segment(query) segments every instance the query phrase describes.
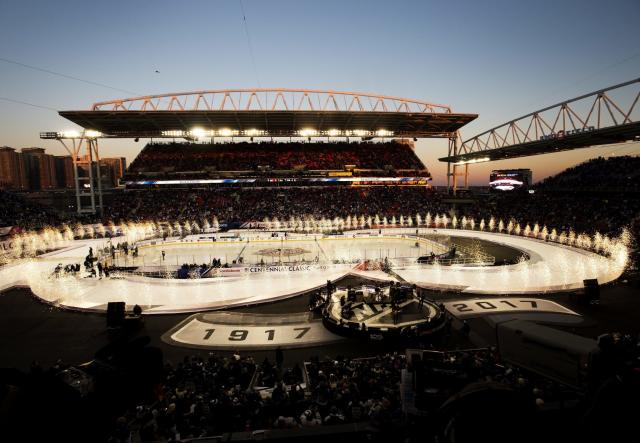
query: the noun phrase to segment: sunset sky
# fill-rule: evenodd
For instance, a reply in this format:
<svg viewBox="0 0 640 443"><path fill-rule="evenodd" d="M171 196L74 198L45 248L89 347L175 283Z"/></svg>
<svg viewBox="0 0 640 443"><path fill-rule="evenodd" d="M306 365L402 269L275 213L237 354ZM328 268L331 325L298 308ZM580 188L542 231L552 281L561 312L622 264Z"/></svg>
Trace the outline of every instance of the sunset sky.
<svg viewBox="0 0 640 443"><path fill-rule="evenodd" d="M480 117L462 130L463 139L532 111L587 92L640 77L640 4L639 0L520 1L304 1L233 0L207 1L62 1L0 0L0 144L18 148L40 145L56 155L64 152L56 141L38 139L39 131L75 128L54 110L86 109L96 101L146 94L209 89L265 87L308 88L371 92L448 104L457 112L478 113ZM640 142L472 166L472 184L487 184L490 169L505 167L530 167L536 181L595 155L639 154ZM417 153L432 171L436 185L446 183L445 164L436 161L446 154L446 142L424 139L418 143ZM145 142L108 140L102 144L103 156L124 156L131 162Z"/></svg>

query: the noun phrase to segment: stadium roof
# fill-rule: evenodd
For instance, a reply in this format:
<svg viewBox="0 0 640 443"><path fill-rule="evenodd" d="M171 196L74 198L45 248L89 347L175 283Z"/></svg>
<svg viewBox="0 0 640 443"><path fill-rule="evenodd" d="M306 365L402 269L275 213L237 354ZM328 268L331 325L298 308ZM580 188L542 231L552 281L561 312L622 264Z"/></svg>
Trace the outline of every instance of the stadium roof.
<svg viewBox="0 0 640 443"><path fill-rule="evenodd" d="M374 137L404 136L409 137L450 137L465 124L477 118L477 114L453 113L450 107L417 100L361 93L312 90L275 89L253 89L249 90L218 90L148 96L95 103L90 110L60 111L60 115L88 130L98 131L107 137L177 137L199 135L207 137L212 136L341 136Z"/></svg>

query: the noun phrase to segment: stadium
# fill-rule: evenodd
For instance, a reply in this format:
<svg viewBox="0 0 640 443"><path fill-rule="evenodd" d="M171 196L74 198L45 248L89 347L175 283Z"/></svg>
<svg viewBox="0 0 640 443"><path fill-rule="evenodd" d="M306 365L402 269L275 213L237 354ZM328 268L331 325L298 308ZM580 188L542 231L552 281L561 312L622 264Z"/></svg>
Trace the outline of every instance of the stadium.
<svg viewBox="0 0 640 443"><path fill-rule="evenodd" d="M259 204L246 204L244 214L224 214L222 204L203 217L202 211L189 218L170 216L133 223L79 227L98 239L76 246L76 233L67 236L68 248L46 253L44 265L35 260L28 272L4 271L21 279L29 275L26 285L41 299L65 308L105 311L111 302L124 302L126 309L139 305L145 314L185 312L266 303L300 295L350 275L375 280L394 280L430 290L499 295L555 293L582 289L586 280L605 284L618 279L628 265L628 232L615 239L570 231L565 233L538 223L521 226L516 219L476 219L410 208L403 212L372 211L372 206L354 210L337 207L331 215L318 217L283 203L277 215L261 216ZM447 106L394 97L331 91L277 89L204 91L134 98L93 104L90 111L63 111L59 114L84 127L83 134L43 133L41 137L73 142L74 150L84 146L95 157L99 174L98 139L153 137L170 141L148 143L128 169L118 199L136 198L157 200L159 195L181 192L191 204L170 206L181 214L214 198L223 198L240 189L243 194L265 194L260 199L268 203L270 194L302 193L312 199L317 195L378 193L406 189L415 200L430 200L429 171L415 154L412 141L420 137L447 137L455 144L457 131L477 115L455 113ZM99 263L119 279L95 282L61 277L60 268L82 260ZM76 182L77 211L104 213L102 189L89 177L87 191ZM473 240L508 249L513 257L500 265L479 246L474 250L456 245L459 240ZM53 250L66 245L64 230L45 233L53 240ZM37 238L7 249L20 258ZM306 136L306 142L271 141L285 136ZM60 260L51 280L50 260ZM216 145L215 138L222 134L232 138ZM10 288L21 281L9 281L4 284ZM90 206L82 208L82 201L90 199Z"/></svg>
<svg viewBox="0 0 640 443"><path fill-rule="evenodd" d="M545 5L520 11L520 5L434 4L427 2L313 3L232 1L179 3L158 0L151 8L139 2L72 5L66 3L6 6L0 16L6 44L0 51L0 221L0 420L3 441L214 443L223 441L432 443L640 441L636 423L640 410L640 283L638 241L640 234L640 87L635 4Z"/></svg>
<svg viewBox="0 0 640 443"><path fill-rule="evenodd" d="M100 316L124 340L149 332L168 349L250 352L260 355L288 349L300 360L319 346L352 354L363 368L380 346L405 352L391 357L391 364L412 366L417 381L422 377L415 364L464 371L439 361L433 349L447 349L455 339L481 348L495 341L510 368L518 368L535 384L550 383L576 397L586 389L584 369L561 368L541 343L554 339L575 364L595 354L596 342L560 331L606 327L592 307L609 293L631 294L637 286L635 238L637 231L637 199L628 200L628 192L637 192L637 158L589 162L532 187L526 170L492 173L491 194L469 197L465 175L475 155L459 143L459 130L478 115L453 112L448 106L397 97L321 90L210 90L94 103L88 111L60 111L60 115L85 128L77 132L43 132L40 138L60 141L75 160L75 214L55 214L7 192L4 217L39 214L10 223L28 230L12 229L2 244L0 288L25 298L24 292L72 320L78 315ZM301 383L316 393L325 363L316 363L281 378L276 367L253 365L251 357L239 366L256 372L246 386L273 398L279 389ZM102 189L100 147L113 138L150 139L125 172L117 189ZM431 184L431 173L415 153L414 142L420 138L445 138L449 144L450 192L437 191ZM587 116L583 122L592 138L583 141L584 131L564 132L565 149L637 137L637 122L591 127ZM604 175L613 188L605 196L623 212L598 212L591 191L571 193L571 203L559 189L584 185L584 176ZM82 380L82 396L90 392L99 359L85 365L64 369L64 376ZM341 439L382 438L378 431L334 428ZM399 397L394 400L418 412L428 410L425 394L417 389L415 404ZM544 134L525 149L558 149L557 138ZM520 145L495 148L496 155L531 155ZM536 351L526 351L512 340L524 333ZM633 189L614 181L634 173ZM488 369L488 351L474 350ZM555 210L538 214L540 205L553 206ZM542 361L534 365L528 360L533 354ZM575 218L581 207L589 217ZM638 85L637 80L612 89ZM566 217L567 204L573 223Z"/></svg>

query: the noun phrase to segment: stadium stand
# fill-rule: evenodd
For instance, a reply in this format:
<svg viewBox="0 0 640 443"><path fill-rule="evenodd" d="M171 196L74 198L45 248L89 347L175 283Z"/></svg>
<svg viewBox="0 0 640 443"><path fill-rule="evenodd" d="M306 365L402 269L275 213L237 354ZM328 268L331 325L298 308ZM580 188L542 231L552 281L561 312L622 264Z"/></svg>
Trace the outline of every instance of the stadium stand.
<svg viewBox="0 0 640 443"><path fill-rule="evenodd" d="M536 186L541 190L558 190L598 192L640 192L640 157L634 156L619 156L606 158L600 157L590 160L565 170L554 176L549 177Z"/></svg>
<svg viewBox="0 0 640 443"><path fill-rule="evenodd" d="M606 407L608 400L605 396L583 398L579 393L545 377L504 362L495 348L451 351L407 349L407 355L400 353L381 354L371 357L351 359L338 356L324 359L313 357L304 363L304 379L309 380L306 385L301 383L302 375L295 376L288 384L285 375L292 373L292 368L275 369L267 358L260 366L236 352L231 358L211 355L207 358L187 357L175 367L166 364L163 382L150 401L126 412L112 424L114 436L122 434L139 436L141 441L157 441L171 438L178 433L184 439L244 432L259 430L295 430L320 427L332 427L335 433L341 424L352 423L367 424L378 431L403 429L412 416L430 417L430 427L419 426L419 435L432 437L440 432L438 421L446 417L448 405L470 387L485 392L490 400L496 385L512 394L503 408L522 407L515 412L527 414L519 417L526 422L533 420L545 426L554 417L577 413L593 417L598 408ZM612 332L602 337L600 362L592 374L592 382L597 386L618 375L628 387L637 365L637 337ZM256 367L261 372L273 373L272 387L266 390L253 383L249 384ZM602 429L595 422L590 428ZM472 432L458 427L457 432ZM519 436L521 429L514 429Z"/></svg>
<svg viewBox="0 0 640 443"><path fill-rule="evenodd" d="M640 157L623 156L621 157L596 158L572 167L546 179L534 187L534 194L523 195L519 193L500 193L484 199L478 199L469 211L468 216L481 217L493 216L507 220L512 217L523 223L546 225L566 230L571 229L588 233L598 231L602 233L615 234L623 226L627 226L637 233L640 222L640 200L637 194L640 189Z"/></svg>
<svg viewBox="0 0 640 443"><path fill-rule="evenodd" d="M4 374L12 382L3 386L23 401L8 401L9 410L22 412L17 421L6 425L9 431L18 430L22 440L41 435L66 435L65 441L74 441L81 436L91 435L93 441L195 441L209 437L218 441L253 441L266 431L274 441L300 441L300 431L323 428L338 441L354 441L349 438L338 439L347 423L367 427L374 438L356 441L410 441L431 441L449 432L472 434L460 441L474 441L480 436L491 435L491 441L539 441L531 437L538 432L588 441L605 441L607 436L619 441L632 430L637 409L638 335L614 332L601 335L598 342L599 353L590 370L590 387L587 395L536 373L503 361L497 348L439 351L429 348L386 353L363 358L309 357L301 367L277 367L266 358L262 364L238 352L187 356L174 364L164 360L158 349L144 345L148 340L137 340L135 347L121 349L113 345L98 352L92 362L74 367L59 359L52 367L44 368L34 361L27 374ZM499 427L468 427L464 411L474 393L481 393L485 408L468 408L473 420L489 420L499 407L505 422ZM55 425L68 416L69 409L75 414L68 429ZM509 408L516 408L514 417L508 413ZM595 433L599 439L588 439L590 433ZM562 424L564 432L557 431L558 422Z"/></svg>
<svg viewBox="0 0 640 443"><path fill-rule="evenodd" d="M262 221L266 218L284 220L294 217L328 218L353 216L392 217L447 213L488 221L491 216L506 221L514 219L522 225L536 223L560 230L574 230L580 232L618 235L623 226L628 226L636 239L640 232L640 199L635 195L640 186L638 176L640 159L636 157L596 159L566 170L534 187L535 194L503 193L474 196L472 204L462 203L430 188L419 186L385 186L371 187L341 186L256 188L252 187L223 188L119 190L114 192L104 216L91 219L70 214L58 214L53 210L31 203L19 195L2 190L3 205L0 209L0 226L15 226L22 229L36 229L66 223L98 221L109 222L155 220L160 221L197 221L217 217L220 222L241 224Z"/></svg>
<svg viewBox="0 0 640 443"><path fill-rule="evenodd" d="M377 171L426 171L425 166L416 155L411 145L404 142L394 140L380 143L318 142L309 143L301 142L292 142L286 143L270 142L248 143L250 142L205 144L197 143L148 143L132 163L127 172L129 178L142 177L170 177L192 175L199 172L201 176L213 176L224 171L255 173L260 169L271 171L319 171L344 170L347 165L356 169L367 170L367 174Z"/></svg>
<svg viewBox="0 0 640 443"><path fill-rule="evenodd" d="M8 191L0 190L0 222L0 227L10 227L15 226L24 229L38 229L47 226L54 226L62 223L62 218L55 213L52 209L30 202L20 195Z"/></svg>
<svg viewBox="0 0 640 443"><path fill-rule="evenodd" d="M613 193L605 195L597 193L540 190L531 195L514 194L493 196L483 199L478 199L473 206L465 210L466 215L477 219L493 217L505 220L515 219L523 225L528 224L532 226L536 223L558 229L567 230L572 229L578 232L616 234L622 226L633 227L639 223L638 215L640 208L637 197L631 194Z"/></svg>
<svg viewBox="0 0 640 443"><path fill-rule="evenodd" d="M355 187L333 186L334 187L256 188L195 190L167 190L127 191L116 198L113 205L113 216L117 215L125 219L143 220L149 219L181 221L186 220L196 220L215 215L220 221L241 223L263 221L264 217L287 219L291 216L307 216L332 218L350 215L385 215L390 216L415 215L416 211L444 211L445 207L430 189L419 187Z"/></svg>

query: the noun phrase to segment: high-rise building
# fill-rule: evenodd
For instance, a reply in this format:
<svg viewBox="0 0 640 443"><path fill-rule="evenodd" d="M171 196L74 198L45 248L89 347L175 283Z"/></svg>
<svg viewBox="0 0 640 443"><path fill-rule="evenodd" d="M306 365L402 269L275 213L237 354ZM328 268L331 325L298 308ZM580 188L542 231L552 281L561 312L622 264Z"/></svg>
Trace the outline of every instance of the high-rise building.
<svg viewBox="0 0 640 443"><path fill-rule="evenodd" d="M24 148L20 151L26 160L27 168L27 173L29 180L31 190L41 190L52 189L57 187L56 179L55 162L52 155L47 155L44 148L31 147L33 148Z"/></svg>
<svg viewBox="0 0 640 443"><path fill-rule="evenodd" d="M43 190L61 188L74 188L73 162L71 156L55 156L46 154L45 149L36 147L24 148L19 153L11 147L0 147L0 188L9 188L17 190Z"/></svg>
<svg viewBox="0 0 640 443"><path fill-rule="evenodd" d="M19 190L26 190L30 187L25 173L23 160L21 154L17 152L12 148L5 146L0 148L0 188L9 188Z"/></svg>
<svg viewBox="0 0 640 443"><path fill-rule="evenodd" d="M74 178L73 161L71 156L54 156L56 176L57 188L74 188L75 185Z"/></svg>

